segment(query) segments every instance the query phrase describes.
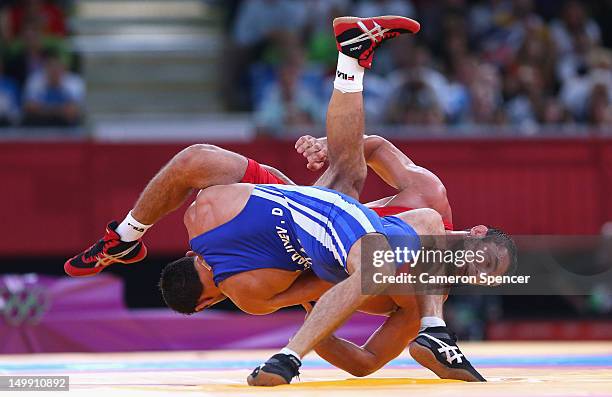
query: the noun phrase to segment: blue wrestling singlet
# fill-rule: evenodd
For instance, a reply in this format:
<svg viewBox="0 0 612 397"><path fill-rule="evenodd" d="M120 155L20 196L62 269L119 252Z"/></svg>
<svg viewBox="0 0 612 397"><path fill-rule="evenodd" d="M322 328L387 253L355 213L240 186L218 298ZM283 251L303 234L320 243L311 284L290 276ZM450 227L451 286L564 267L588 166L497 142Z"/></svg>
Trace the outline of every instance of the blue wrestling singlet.
<svg viewBox="0 0 612 397"><path fill-rule="evenodd" d="M416 236L414 230L397 218L390 220L381 219L374 212L350 197L327 188L280 185L255 185L250 197L242 211L230 221L192 239L190 243L193 251L201 255L213 270L214 279L217 284L232 275L256 269L269 268L297 271L311 268L319 278L334 283L340 282L347 277L346 262L348 253L355 242L367 233L410 233ZM405 226L397 225L397 221Z"/></svg>

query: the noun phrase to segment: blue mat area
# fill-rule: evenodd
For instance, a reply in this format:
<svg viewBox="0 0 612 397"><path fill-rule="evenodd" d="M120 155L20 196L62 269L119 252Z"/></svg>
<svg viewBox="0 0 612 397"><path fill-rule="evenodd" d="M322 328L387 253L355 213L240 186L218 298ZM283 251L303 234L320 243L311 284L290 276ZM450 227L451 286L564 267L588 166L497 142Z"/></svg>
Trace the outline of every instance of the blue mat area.
<svg viewBox="0 0 612 397"><path fill-rule="evenodd" d="M196 370L217 370L250 369L259 365L262 361L246 360L202 360L162 361L108 362L70 362L48 363L2 363L0 357L0 373L41 372L78 372L115 371L143 371ZM585 355L583 356L531 356L521 357L511 356L489 357L470 357L470 361L477 367L517 367L561 366L578 367L582 366L589 367L612 367L612 355ZM389 365L393 367L420 367L415 361L409 358L399 358L392 361ZM332 366L320 359L305 359L303 368L328 368Z"/></svg>

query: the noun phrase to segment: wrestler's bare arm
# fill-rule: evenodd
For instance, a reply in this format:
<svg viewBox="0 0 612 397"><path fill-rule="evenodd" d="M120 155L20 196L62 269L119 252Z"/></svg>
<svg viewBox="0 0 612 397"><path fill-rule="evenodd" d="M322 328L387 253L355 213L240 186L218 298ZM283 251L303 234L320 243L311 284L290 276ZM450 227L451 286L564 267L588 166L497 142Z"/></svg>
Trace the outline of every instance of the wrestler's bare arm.
<svg viewBox="0 0 612 397"><path fill-rule="evenodd" d="M364 155L368 166L374 170L381 178L391 186L399 190L403 189L409 181L405 177L405 170L415 163L387 140L379 136L373 135L366 135L364 138ZM327 138L315 138L309 135L301 136L297 141L295 145L296 151L307 159L307 168L316 171L324 167L328 160L327 147Z"/></svg>
<svg viewBox="0 0 612 397"><path fill-rule="evenodd" d="M333 284L318 278L311 270L304 272L285 290L277 294L266 300L265 305L278 309L297 305L301 305L318 300L320 296L333 286ZM365 313L377 315L383 315L387 316L394 312L398 309L398 304L389 296L380 295L369 299L366 303L361 305L358 310Z"/></svg>
<svg viewBox="0 0 612 397"><path fill-rule="evenodd" d="M269 304L275 307L279 308L299 305L318 300L320 296L333 286L334 284L328 282L320 279L310 270L301 274L295 282L287 289L271 298Z"/></svg>
<svg viewBox="0 0 612 397"><path fill-rule="evenodd" d="M385 138L374 135L364 136L364 153L367 164L373 170L388 184L398 190L398 194L366 204L371 207L392 206L399 206L415 208L428 207L440 212L444 219L452 222L452 212L447 197L445 187L438 177L430 171L415 164L412 160ZM308 162L306 167L314 171L322 169L327 161L326 138L316 138L306 135L299 138L295 145L296 151L304 156Z"/></svg>
<svg viewBox="0 0 612 397"><path fill-rule="evenodd" d="M412 307L403 307L392 313L386 320L370 337L363 346L359 346L349 341L332 335L325 339L315 347L316 353L331 364L350 373L355 376L366 376L376 371L400 354L416 335L419 328L420 318L414 302Z"/></svg>

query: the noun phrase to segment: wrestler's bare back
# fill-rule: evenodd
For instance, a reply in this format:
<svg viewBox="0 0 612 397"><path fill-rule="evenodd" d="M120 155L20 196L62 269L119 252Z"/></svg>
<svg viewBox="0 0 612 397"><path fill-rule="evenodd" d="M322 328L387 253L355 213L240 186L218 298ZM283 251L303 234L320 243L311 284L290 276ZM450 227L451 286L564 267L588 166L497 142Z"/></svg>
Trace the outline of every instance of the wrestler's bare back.
<svg viewBox="0 0 612 397"><path fill-rule="evenodd" d="M258 269L236 274L222 281L219 286L223 293L244 311L254 314L267 314L280 308L317 300L332 284L319 279L310 272L289 271L280 269ZM238 215L245 206L255 185L239 183L239 184L212 186L202 190L185 213L184 220L190 239L213 229L229 221ZM368 302L362 309L368 313L379 314L388 314L398 307L408 304L413 307L413 300L400 297L390 298L383 295ZM405 221L411 224L418 234L430 234L431 210L422 209L409 211L398 215Z"/></svg>

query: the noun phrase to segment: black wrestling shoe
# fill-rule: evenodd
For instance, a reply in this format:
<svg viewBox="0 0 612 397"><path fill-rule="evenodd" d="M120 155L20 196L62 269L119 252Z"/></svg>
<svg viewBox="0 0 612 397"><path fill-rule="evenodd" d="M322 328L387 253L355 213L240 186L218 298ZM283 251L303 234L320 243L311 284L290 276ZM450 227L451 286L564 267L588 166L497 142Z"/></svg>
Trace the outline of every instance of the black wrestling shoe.
<svg viewBox="0 0 612 397"><path fill-rule="evenodd" d="M438 327L429 327L419 333L414 341L412 341L409 347L409 351L412 357L423 366L429 369L442 379L453 379L471 382L487 382L475 369L456 345L457 339L454 333L450 331L445 327Z"/></svg>
<svg viewBox="0 0 612 397"><path fill-rule="evenodd" d="M248 376L247 381L250 386L274 386L286 384L289 384L294 377L299 376L299 369L301 365L301 361L296 356L280 353L274 355L263 364L258 367Z"/></svg>

